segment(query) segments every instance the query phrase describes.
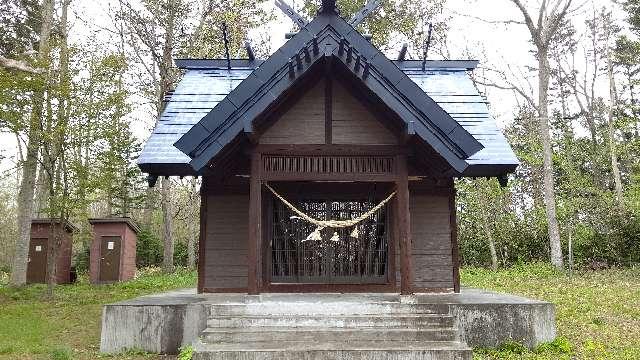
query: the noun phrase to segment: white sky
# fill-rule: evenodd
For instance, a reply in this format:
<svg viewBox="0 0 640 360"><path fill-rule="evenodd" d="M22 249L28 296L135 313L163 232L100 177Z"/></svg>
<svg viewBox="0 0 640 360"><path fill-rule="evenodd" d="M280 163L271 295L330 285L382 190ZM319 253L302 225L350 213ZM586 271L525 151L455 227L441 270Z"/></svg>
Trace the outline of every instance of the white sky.
<svg viewBox="0 0 640 360"><path fill-rule="evenodd" d="M534 60L528 32L523 25L491 24L478 19L491 20L522 19L521 15L510 0L448 0L447 11L451 16L449 35L449 47L453 58L463 59L472 57L493 68L504 68L506 63L517 69L523 69L528 65L533 65ZM101 1L75 0L72 19L71 40L84 40L92 29L113 27L109 14L109 1ZM491 111L501 125L509 123L517 104L511 92L488 88L483 88L491 105ZM0 134L0 155L8 157L0 162L0 170L8 176L10 170L15 168L16 160L17 144L14 136L9 134ZM579 31L584 30L584 21L593 10L604 6L611 8L613 3L609 0L573 0L582 7L573 14L573 22ZM292 22L276 9L277 19L269 25L268 31L271 35L273 51L284 43L284 33L290 30ZM133 133L143 141L147 138L155 121L151 113L138 108L132 115L134 120ZM614 13L621 24L623 14L617 9ZM109 42L111 37L104 33L99 36ZM529 0L533 8L537 0Z"/></svg>

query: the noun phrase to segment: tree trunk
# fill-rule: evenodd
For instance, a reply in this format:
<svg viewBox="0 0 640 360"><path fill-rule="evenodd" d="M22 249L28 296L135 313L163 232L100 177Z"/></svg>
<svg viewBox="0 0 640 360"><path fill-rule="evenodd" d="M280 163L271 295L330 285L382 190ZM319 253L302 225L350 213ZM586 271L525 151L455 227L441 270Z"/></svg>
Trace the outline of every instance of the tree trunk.
<svg viewBox="0 0 640 360"><path fill-rule="evenodd" d="M53 297L54 288L56 283L57 269L57 261L58 248L60 243L59 238L59 230L54 218L51 218L51 221L49 225L49 237L47 249L47 261L46 265L47 269L47 288L46 297L51 300ZM64 223L59 225L64 229Z"/></svg>
<svg viewBox="0 0 640 360"><path fill-rule="evenodd" d="M198 237L197 228L196 224L199 223L199 218L198 214L199 206L194 206L193 216L189 220L188 226L189 225L187 245L187 257L188 255L187 264L188 268L193 269L195 268L195 244ZM194 177L191 182L191 196L193 200L198 197L196 186L197 179ZM193 201L192 204L196 204L200 202Z"/></svg>
<svg viewBox="0 0 640 360"><path fill-rule="evenodd" d="M171 181L167 178L162 178L162 185L161 194L162 202L163 224L164 254L163 259L163 270L168 273L174 272L174 264L173 260L174 252L174 243L172 235L171 196Z"/></svg>
<svg viewBox="0 0 640 360"><path fill-rule="evenodd" d="M550 74L550 66L548 56L546 49L539 49L538 54L539 70L539 101L538 105L539 125L540 135L543 147L543 188L545 207L548 224L548 232L550 243L550 251L551 263L557 268L561 269L563 265L562 251L561 246L559 229L556 212L553 165L553 148L552 150L548 113L548 94Z"/></svg>
<svg viewBox="0 0 640 360"><path fill-rule="evenodd" d="M66 213L66 181L62 182L66 177L63 156L65 136L68 122L67 109L69 97L69 81L68 76L69 70L68 45L67 47L68 33L67 24L68 10L71 0L63 0L60 21L60 61L59 65L57 122L52 128L52 137L42 145L48 148L43 157L43 166L46 170L44 179L48 182L48 201L53 203L49 205L50 218L57 219L61 222L59 226L51 227L53 236L49 237L49 251L47 259L48 277L47 297L52 300L54 288L57 282L57 256L61 245L67 219Z"/></svg>
<svg viewBox="0 0 640 360"><path fill-rule="evenodd" d="M481 209L482 227L486 237L487 242L489 247L491 258L491 266L493 270L497 270L498 266L498 261L494 238L492 234L491 229L489 222L488 214L492 212L489 206L489 194L491 187L489 180L485 181L487 186L479 189L481 193L480 195L482 208Z"/></svg>
<svg viewBox="0 0 640 360"><path fill-rule="evenodd" d="M44 90L40 89L33 94L33 107L30 117L25 158L22 168L22 176L18 198L17 222L18 236L15 247L11 278L10 283L15 286L20 286L26 284L26 275L30 238L31 218L33 214L35 179L37 175L37 165L41 134L39 130L43 110ZM41 66L48 66L49 50L49 40L53 21L54 5L54 0L44 0L41 7L42 19L39 47L39 60Z"/></svg>
<svg viewBox="0 0 640 360"><path fill-rule="evenodd" d="M613 67L611 58L611 54L609 51L607 62L608 77L609 83L610 103L608 109L608 135L610 155L611 165L614 178L617 205L622 208L623 204L623 190L621 177L616 150L614 122L614 112L617 105L617 98L614 74L613 73Z"/></svg>
<svg viewBox="0 0 640 360"><path fill-rule="evenodd" d="M48 200L48 190L47 185L46 172L43 166L40 166L38 170L37 180L34 186L35 190L34 205L33 214L37 217L44 217L46 213L46 209Z"/></svg>

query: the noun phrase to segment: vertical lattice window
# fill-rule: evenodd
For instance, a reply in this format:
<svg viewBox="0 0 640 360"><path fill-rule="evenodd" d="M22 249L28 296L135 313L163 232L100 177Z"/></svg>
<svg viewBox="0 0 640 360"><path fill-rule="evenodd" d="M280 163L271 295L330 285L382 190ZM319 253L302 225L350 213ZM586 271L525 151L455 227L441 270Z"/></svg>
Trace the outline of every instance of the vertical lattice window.
<svg viewBox="0 0 640 360"><path fill-rule="evenodd" d="M282 202L273 200L271 232L271 277L273 283L315 283L344 284L385 283L387 279L388 250L387 223L386 209L382 208L369 218L358 225L358 237L350 237L353 228L337 229L323 229L321 241L304 241L309 234L315 230L315 226L297 217ZM343 220L356 217L366 212L377 204L377 200L350 200L342 201L334 199L319 200L315 199L298 201L293 204L307 214L315 218ZM335 231L339 234L339 241L330 241Z"/></svg>

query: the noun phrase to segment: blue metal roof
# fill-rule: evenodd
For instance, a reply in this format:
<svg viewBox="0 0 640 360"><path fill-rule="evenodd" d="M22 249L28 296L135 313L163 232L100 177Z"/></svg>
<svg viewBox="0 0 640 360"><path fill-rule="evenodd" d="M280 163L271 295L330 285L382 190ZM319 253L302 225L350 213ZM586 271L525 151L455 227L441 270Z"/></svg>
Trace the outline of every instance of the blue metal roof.
<svg viewBox="0 0 640 360"><path fill-rule="evenodd" d="M427 71L415 70L405 70L404 72L475 138L483 145L483 149L466 159L471 168L483 165L518 165L519 161L513 151L502 132L498 127L494 118L490 115L486 100L480 94L467 72L459 69L436 69Z"/></svg>
<svg viewBox="0 0 640 360"><path fill-rule="evenodd" d="M172 94L167 97L166 105L151 135L147 141L137 162L143 171L160 175L190 175L194 173L190 164L191 158L172 145L206 115L221 101L243 80L252 72L253 68L240 68L231 70L213 69L188 69Z"/></svg>
<svg viewBox="0 0 640 360"><path fill-rule="evenodd" d="M229 70L217 68L204 69L200 68L189 68L186 72L173 93L168 97L165 109L138 159L138 163L142 171L157 175L190 175L195 174L190 164L191 158L176 148L173 144L203 118L241 82L253 72L253 67L242 67ZM479 142L485 147L465 160L470 165L463 175L476 176L493 176L500 175L495 171L513 171L518 164L516 156L488 110L487 103L475 87L466 69L458 67L460 62L451 62L452 68L446 67L446 62L437 62L427 62L427 67L424 72L419 68L402 68L404 72L441 107Z"/></svg>

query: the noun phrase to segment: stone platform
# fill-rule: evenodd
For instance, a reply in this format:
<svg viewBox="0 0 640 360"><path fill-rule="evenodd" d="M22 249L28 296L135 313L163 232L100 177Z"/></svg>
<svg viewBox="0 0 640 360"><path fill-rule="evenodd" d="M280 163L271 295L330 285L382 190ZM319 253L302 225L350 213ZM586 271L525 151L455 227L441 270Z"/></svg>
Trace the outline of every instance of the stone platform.
<svg viewBox="0 0 640 360"><path fill-rule="evenodd" d="M105 306L103 310L101 344L101 352L114 353L134 348L156 353L176 354L181 345L194 343L197 359L267 359L274 358L309 359L470 359L469 347L494 347L510 340L518 341L530 347L555 339L555 312L552 304L516 296L474 289L462 289L461 294L418 294L406 297L395 294L266 294L255 296L240 294L197 294L194 288L141 297ZM243 356L237 356L238 351L244 351Z"/></svg>

